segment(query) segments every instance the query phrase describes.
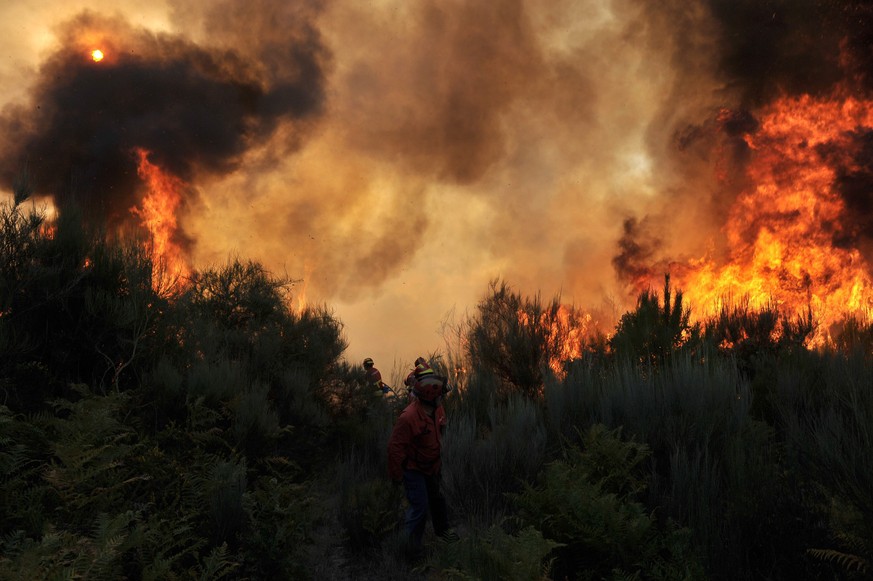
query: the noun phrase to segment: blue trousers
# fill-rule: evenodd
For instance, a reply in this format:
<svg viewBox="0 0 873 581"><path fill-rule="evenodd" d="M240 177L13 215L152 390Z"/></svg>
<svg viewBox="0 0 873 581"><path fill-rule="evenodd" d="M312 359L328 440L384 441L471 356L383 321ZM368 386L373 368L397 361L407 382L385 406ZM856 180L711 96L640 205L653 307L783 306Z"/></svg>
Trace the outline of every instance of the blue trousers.
<svg viewBox="0 0 873 581"><path fill-rule="evenodd" d="M404 470L403 478L408 506L405 519L405 528L411 547L415 549L420 548L428 514L430 514L436 536L440 536L449 530L447 511L445 500L440 491L440 474L428 475L412 470Z"/></svg>

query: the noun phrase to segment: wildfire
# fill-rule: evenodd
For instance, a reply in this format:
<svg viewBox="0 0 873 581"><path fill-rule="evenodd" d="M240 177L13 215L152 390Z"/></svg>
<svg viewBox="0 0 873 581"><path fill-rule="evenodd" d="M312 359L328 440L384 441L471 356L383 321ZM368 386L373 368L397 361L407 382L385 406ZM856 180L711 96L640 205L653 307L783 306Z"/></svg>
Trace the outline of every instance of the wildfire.
<svg viewBox="0 0 873 581"><path fill-rule="evenodd" d="M299 283L299 290L297 290L295 300L297 313L301 314L307 309L307 298L306 293L309 279L313 270L309 264L304 264L304 277L300 281L295 281L295 285Z"/></svg>
<svg viewBox="0 0 873 581"><path fill-rule="evenodd" d="M839 192L840 179L858 170L855 160L860 141L873 130L873 102L834 95L830 98L784 97L762 111L759 128L743 137L752 151L746 174L753 185L739 196L729 214L724 228L729 248L729 262L719 265L705 257L688 265L687 271L677 273L676 279L698 316L709 314L727 297L745 297L753 309L771 304L789 314L799 314L810 308L821 325L811 343L820 345L828 339L828 329L848 313L868 316L873 305L873 286L870 265L860 251L851 242L856 233L850 229L846 206Z"/></svg>
<svg viewBox="0 0 873 581"><path fill-rule="evenodd" d="M566 305L559 305L556 310L547 309L542 312L536 325L545 340L549 361L549 366L558 377L563 377L565 370L565 363L580 358L585 347L596 331L592 316L577 309ZM518 319L525 326L530 325L531 317L525 311L518 311Z"/></svg>
<svg viewBox="0 0 873 581"><path fill-rule="evenodd" d="M141 224L149 231L151 249L155 262L155 271L152 282L154 289L165 288L168 283L172 285L174 280L180 280L190 275L191 270L182 249L176 241L178 228L176 213L182 199L181 191L184 184L180 179L165 172L148 160L148 151L139 148L135 150L138 160L138 174L148 187L148 194L142 199L141 208L133 207L130 211L141 219Z"/></svg>
<svg viewBox="0 0 873 581"><path fill-rule="evenodd" d="M104 58L104 54L101 50L97 49L96 49L91 52L92 61L96 62L101 62Z"/></svg>

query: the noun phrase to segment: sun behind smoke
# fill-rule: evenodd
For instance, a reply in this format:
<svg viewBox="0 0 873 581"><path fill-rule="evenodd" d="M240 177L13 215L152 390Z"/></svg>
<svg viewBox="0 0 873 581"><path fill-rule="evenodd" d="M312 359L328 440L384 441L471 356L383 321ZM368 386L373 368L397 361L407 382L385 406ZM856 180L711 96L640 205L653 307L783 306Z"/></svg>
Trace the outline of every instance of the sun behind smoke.
<svg viewBox="0 0 873 581"><path fill-rule="evenodd" d="M104 53L100 50L96 49L91 52L91 56L94 62L98 62L102 61L104 57Z"/></svg>

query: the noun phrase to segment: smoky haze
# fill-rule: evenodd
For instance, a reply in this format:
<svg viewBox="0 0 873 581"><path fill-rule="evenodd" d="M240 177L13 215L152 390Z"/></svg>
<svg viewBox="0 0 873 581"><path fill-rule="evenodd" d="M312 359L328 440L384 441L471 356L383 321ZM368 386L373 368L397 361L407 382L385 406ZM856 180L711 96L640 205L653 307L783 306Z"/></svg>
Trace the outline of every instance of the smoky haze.
<svg viewBox="0 0 873 581"><path fill-rule="evenodd" d="M56 30L57 44L34 58L9 48L28 87L9 102L2 116L2 178L7 188L24 162L43 191L98 201L100 217L127 216L139 184L128 149L139 146L154 150L152 161L184 178L193 190L181 220L195 265L219 264L235 253L252 256L274 271L304 279L299 294L334 306L346 325L352 359L372 355L383 370L441 346L440 324L447 314L473 309L492 278L500 276L525 293L561 294L565 301L596 308L605 298L618 316L634 297L631 281L719 245L725 215L745 185L742 169L750 152L741 134L756 127L758 109L779 95L806 92L825 94L841 82L860 92L871 90L871 13L866 1L650 0L376 0L207 2L143 0L118 7L118 17L79 12ZM858 133L858 164L842 170L842 189L851 207L868 216L870 137ZM104 64L87 60L95 30L111 41ZM873 219L857 218L843 244L859 243ZM47 10L40 25L49 30L58 24Z"/></svg>

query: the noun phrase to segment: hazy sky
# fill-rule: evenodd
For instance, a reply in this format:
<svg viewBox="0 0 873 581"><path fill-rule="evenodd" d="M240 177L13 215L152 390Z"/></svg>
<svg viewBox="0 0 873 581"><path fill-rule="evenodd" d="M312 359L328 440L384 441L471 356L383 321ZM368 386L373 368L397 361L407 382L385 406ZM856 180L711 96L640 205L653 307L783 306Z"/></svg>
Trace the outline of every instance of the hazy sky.
<svg viewBox="0 0 873 581"><path fill-rule="evenodd" d="M211 1L25 0L0 4L0 72L4 190L24 159L44 188L92 197L106 221L119 220L138 199L123 148L141 144L156 151L156 161L186 180L191 190L180 219L195 266L222 263L235 255L259 260L274 272L304 279L306 301L327 303L345 324L351 361L370 356L385 371L443 347L439 326L449 313L471 311L496 276L526 294L561 295L566 302L598 309L606 298L623 310L628 298L620 257L649 245L659 257L695 255L718 242L726 195L714 178L718 139L708 133L720 108L752 109L778 91L801 91L825 82L847 30L827 31L828 21L839 29L846 9L868 18L860 2L746 1L551 0ZM100 43L112 68L95 71L86 54L91 44ZM832 17L812 33L816 10ZM647 231L678 232L650 241ZM849 38L869 38L867 24Z"/></svg>

